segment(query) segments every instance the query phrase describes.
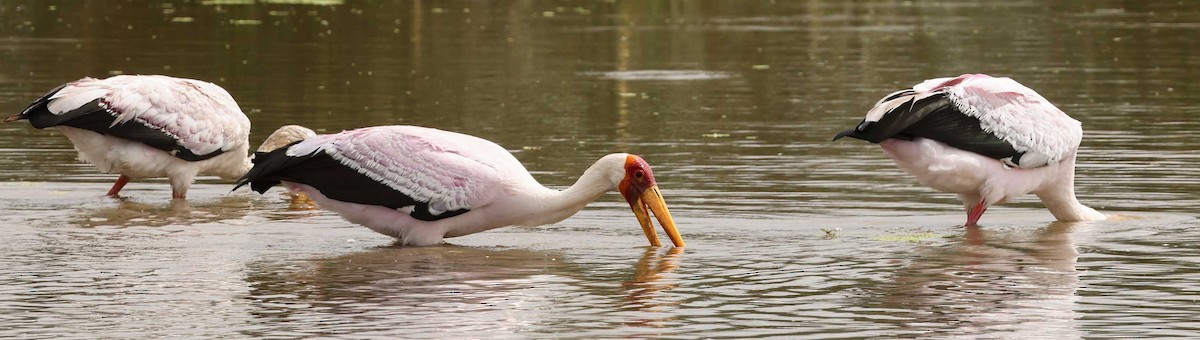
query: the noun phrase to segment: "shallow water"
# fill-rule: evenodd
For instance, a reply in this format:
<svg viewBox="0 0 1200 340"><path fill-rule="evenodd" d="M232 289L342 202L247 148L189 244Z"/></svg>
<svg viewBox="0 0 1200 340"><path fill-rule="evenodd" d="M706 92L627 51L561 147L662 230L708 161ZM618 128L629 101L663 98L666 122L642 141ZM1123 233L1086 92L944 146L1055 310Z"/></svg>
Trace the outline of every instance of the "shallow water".
<svg viewBox="0 0 1200 340"><path fill-rule="evenodd" d="M325 132L384 123L425 125L479 135L508 147L545 185L564 187L603 153L634 151L650 161L687 242L687 249L648 248L631 213L617 195L606 196L569 220L545 227L502 229L448 240L444 247L400 248L384 237L322 211L291 205L278 193L229 192L230 183L202 177L184 202L171 203L165 181L132 182L120 200L101 197L115 177L79 163L64 137L18 124L0 124L0 313L0 337L44 338L241 337L401 337L412 338L881 336L1047 337L1192 336L1200 332L1200 221L1200 157L1196 157L1200 80L1200 6L1186 2L1057 1L875 2L539 2L491 3L207 0L198 2L0 1L0 112L15 113L50 87L84 76L161 73L210 80L228 88L254 122L253 143L281 124L300 123ZM963 229L964 214L955 197L918 186L873 146L853 141L828 142L835 133L853 125L879 96L922 79L970 72L1008 75L1037 90L1085 125L1076 189L1082 201L1116 217L1104 222L1056 223L1033 197L988 210L980 228Z"/></svg>

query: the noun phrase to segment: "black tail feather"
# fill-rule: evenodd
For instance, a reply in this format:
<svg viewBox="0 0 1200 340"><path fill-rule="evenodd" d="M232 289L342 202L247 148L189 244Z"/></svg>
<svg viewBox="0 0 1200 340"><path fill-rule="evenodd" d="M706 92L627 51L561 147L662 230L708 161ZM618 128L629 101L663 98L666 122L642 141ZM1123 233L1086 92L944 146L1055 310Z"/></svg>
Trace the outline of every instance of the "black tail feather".
<svg viewBox="0 0 1200 340"><path fill-rule="evenodd" d="M253 168L239 179L233 190L249 184L252 190L261 194L284 181L306 184L320 191L322 195L335 200L353 203L383 206L393 209L409 206L415 207L409 215L419 220L432 221L455 216L466 213L467 209L443 212L434 216L429 210L428 202L419 201L339 162L324 152L319 150L309 155L297 156L287 156L287 150L299 141L269 152L255 152Z"/></svg>
<svg viewBox="0 0 1200 340"><path fill-rule="evenodd" d="M863 139L858 133L858 127L848 129L837 134L831 141L836 141L844 137L850 137L854 138Z"/></svg>
<svg viewBox="0 0 1200 340"><path fill-rule="evenodd" d="M952 105L946 105L927 114L924 118L905 129L904 134L937 140L955 148L980 154L991 158L1000 159L1011 157L1016 157L1020 155L1011 144L982 129L980 120L966 115L960 112Z"/></svg>
<svg viewBox="0 0 1200 340"><path fill-rule="evenodd" d="M854 128L839 133L834 140L844 137L852 137L875 143L879 143L889 138L908 140L918 137L936 140L959 149L998 159L1009 157L1019 157L1019 153L1007 142L983 130L979 119L967 115L960 111L945 94L935 94L922 99L908 102L898 106L885 114L876 122L864 122Z"/></svg>
<svg viewBox="0 0 1200 340"><path fill-rule="evenodd" d="M269 152L255 152L252 161L254 165L248 172L238 179L235 186L230 192L234 191L250 183L252 190L261 194L273 187L280 184L280 180L271 178L275 172L288 168L306 160L309 157L291 157L286 155L288 148L302 141L297 141Z"/></svg>
<svg viewBox="0 0 1200 340"><path fill-rule="evenodd" d="M2 122L6 123L19 120L28 119L36 113L45 112L45 114L50 114L46 106L48 105L50 98L70 83L58 86L47 92L37 99L32 102L20 113L5 118ZM46 127L39 127L35 125L35 128L41 129Z"/></svg>
<svg viewBox="0 0 1200 340"><path fill-rule="evenodd" d="M133 120L118 123L115 113L106 108L101 99L95 99L67 112L53 113L49 109L50 98L70 83L55 88L33 102L19 114L5 118L4 122L27 119L34 128L41 129L58 126L68 126L141 143L166 152L177 158L190 162L206 160L222 154L226 151L220 149L204 154L197 154L181 144L177 137L139 121Z"/></svg>

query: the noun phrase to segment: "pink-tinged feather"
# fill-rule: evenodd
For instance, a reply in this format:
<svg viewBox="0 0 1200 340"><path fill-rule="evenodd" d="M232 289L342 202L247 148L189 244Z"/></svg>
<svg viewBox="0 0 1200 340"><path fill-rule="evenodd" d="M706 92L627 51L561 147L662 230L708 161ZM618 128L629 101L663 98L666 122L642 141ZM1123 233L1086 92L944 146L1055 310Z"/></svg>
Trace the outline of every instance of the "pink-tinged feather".
<svg viewBox="0 0 1200 340"><path fill-rule="evenodd" d="M20 114L5 120L28 119L50 120L54 124L34 123L35 127L51 126L57 129L73 143L81 161L92 164L105 173L121 174L123 180L142 178L168 177L174 198L185 198L189 186L196 175L214 175L224 178L239 178L254 166L247 156L250 123L229 93L215 84L196 80L161 76L130 76L122 75L103 79L85 78L65 84L46 97L35 102ZM112 116L112 126L134 122L159 131L171 138L180 146L201 157L180 156L172 146L165 151L157 134L152 140L128 139L120 131L110 134L100 126L82 126L63 124L58 120L69 122L81 115L95 118L107 114ZM285 126L276 131L264 144L268 151L314 135L313 131L297 126ZM109 192L116 196L123 185L117 184ZM68 118L60 116L82 108ZM61 117L48 117L44 115L57 115Z"/></svg>
<svg viewBox="0 0 1200 340"><path fill-rule="evenodd" d="M239 182L261 193L278 184L306 194L323 208L336 212L348 221L366 226L377 232L399 238L405 245L429 245L439 243L445 237L455 237L506 226L534 226L552 223L568 218L607 192L619 191L630 205L652 245L660 245L652 227L650 213L659 221L675 245L684 246L648 165L639 156L621 153L604 156L585 171L574 184L563 190L553 190L538 183L515 157L501 146L475 136L415 126L378 126L309 137L303 141L256 157L264 157ZM351 181L329 181L331 175L343 176Z"/></svg>
<svg viewBox="0 0 1200 340"><path fill-rule="evenodd" d="M929 79L913 86L911 90L898 91L879 101L867 114L863 121L877 122L896 108L935 94L945 94L959 112L978 119L982 130L1007 142L1017 151L1023 153L1019 167L1011 167L1000 160L952 147L937 140L917 137L911 140L887 139L879 143L885 152L898 166L916 177L920 183L940 191L958 194L970 216L967 224L974 224L988 207L1031 193L1036 194L1056 218L1063 221L1103 220L1107 216L1077 202L1073 184L1076 155L1082 138L1082 126L1035 91L1011 79L980 74L965 74L957 77Z"/></svg>
<svg viewBox="0 0 1200 340"><path fill-rule="evenodd" d="M957 77L929 79L913 86L918 98L938 93L945 93L958 110L969 116L979 119L981 128L1012 145L1016 151L1026 153L1024 160L1035 167L1062 160L1077 149L1082 139L1082 127L1079 121L1071 118L1035 91L1007 77L994 77L982 74L965 74ZM866 116L866 121L877 121L891 109L909 102L909 98L903 97L887 102L880 101Z"/></svg>
<svg viewBox="0 0 1200 340"><path fill-rule="evenodd" d="M322 150L339 162L418 201L429 202L430 212L434 214L463 209L473 209L485 203L496 194L500 184L521 181L536 183L521 164L506 150L490 141L467 135L434 129L411 126L381 126L348 131L336 134L313 137L290 148L286 153L291 156L301 156Z"/></svg>
<svg viewBox="0 0 1200 340"><path fill-rule="evenodd" d="M162 131L179 139L180 144L196 154L207 154L218 150L229 151L248 144L250 122L227 91L213 84L196 80L161 76L115 76L104 79L85 78L69 84L51 98L48 109L55 114L65 113L99 98L117 118L114 123L118 123L135 120Z"/></svg>

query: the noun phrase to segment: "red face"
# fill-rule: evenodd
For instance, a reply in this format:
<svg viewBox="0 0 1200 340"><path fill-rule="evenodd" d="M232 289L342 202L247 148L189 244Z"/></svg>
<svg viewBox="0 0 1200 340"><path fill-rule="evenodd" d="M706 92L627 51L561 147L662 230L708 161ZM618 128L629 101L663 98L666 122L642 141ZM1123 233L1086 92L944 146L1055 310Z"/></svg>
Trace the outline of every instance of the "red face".
<svg viewBox="0 0 1200 340"><path fill-rule="evenodd" d="M633 205L647 189L656 185L656 182L650 167L641 157L634 155L629 155L626 160L625 167L626 174L619 186L619 190L628 202Z"/></svg>
<svg viewBox="0 0 1200 340"><path fill-rule="evenodd" d="M641 157L634 155L628 155L625 164L625 176L618 186L620 192L630 205L652 246L660 246L661 244L653 227L650 217L651 212L657 218L666 233L676 247L681 247L685 245L676 227L657 185L650 167Z"/></svg>

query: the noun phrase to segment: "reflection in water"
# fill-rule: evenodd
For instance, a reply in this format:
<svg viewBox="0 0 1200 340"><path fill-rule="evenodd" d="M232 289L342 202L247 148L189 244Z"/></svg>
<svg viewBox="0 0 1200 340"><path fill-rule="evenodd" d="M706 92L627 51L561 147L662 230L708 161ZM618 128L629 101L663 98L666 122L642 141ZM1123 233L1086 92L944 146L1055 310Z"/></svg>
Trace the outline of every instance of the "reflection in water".
<svg viewBox="0 0 1200 340"><path fill-rule="evenodd" d="M417 334L423 329L433 332L450 330L471 331L481 327L503 329L515 327L539 316L535 313L524 315L510 315L510 308L532 309L528 304L545 304L544 296L567 279L551 274L574 271L555 254L516 249L498 250L451 246L426 247L385 247L337 257L296 263L262 262L250 264L250 272L245 278L251 288L247 297L256 308L251 313L257 317L293 323L296 332L329 328L305 323L310 322L320 323L323 318L312 314L343 314L371 325L374 318L387 318L402 314L408 319L436 315L442 317L429 322L405 326ZM458 311L455 317L444 317L447 310ZM391 327L395 324L384 322L378 327Z"/></svg>
<svg viewBox="0 0 1200 340"><path fill-rule="evenodd" d="M148 203L125 198L111 198L117 202L116 206L106 206L94 209L81 209L71 220L72 224L87 227L116 226L122 227L141 226L156 227L170 225L189 225L244 218L252 210L257 209L253 201L243 196L222 196L212 200L195 200L191 201L175 199L165 202L156 202Z"/></svg>
<svg viewBox="0 0 1200 340"><path fill-rule="evenodd" d="M288 210L293 211L311 211L320 209L316 202L314 201L303 192L293 192L288 190L281 193L288 202Z"/></svg>
<svg viewBox="0 0 1200 340"><path fill-rule="evenodd" d="M951 329L939 330L954 335L992 334L999 332L1019 337L1077 338L1083 335L1077 328L1076 320L1081 316L1076 312L1080 273L1075 268L1079 254L1072 240L1080 233L1088 233L1086 223L1055 222L1030 234L1008 230L995 231L984 228L967 228L966 235L959 244L922 250L911 260L911 264L897 270L890 285L884 287L881 296L871 298L867 304L873 307L908 311L906 319L898 322L908 331L929 331L929 325L954 325Z"/></svg>
<svg viewBox="0 0 1200 340"><path fill-rule="evenodd" d="M183 226L241 219L254 212L262 209L263 200L259 197L243 195L225 195L207 199L157 201L142 201L126 197L115 198L97 197L79 209L68 219L70 224L85 227L140 227ZM284 192L279 200L288 202L286 211L270 214L271 218L276 221L297 219L320 215L317 205L303 195L297 196Z"/></svg>
<svg viewBox="0 0 1200 340"><path fill-rule="evenodd" d="M69 142L55 132L0 125L0 337L208 338L333 336L360 337L458 337L625 337L636 334L688 337L892 337L940 332L948 336L1012 337L1043 325L1047 336L1190 336L1200 329L1198 291L1200 178L1197 51L1200 3L1184 1L671 1L577 1L455 2L337 1L129 1L1 0L0 13L0 112L15 113L50 87L81 77L122 73L165 74L210 80L228 88L253 122L252 140L263 140L275 126L301 122L323 133L370 125L401 124L430 126L482 136L506 146L544 183L570 183L600 155L621 151L640 153L654 164L682 227L694 241L685 255L662 249L631 259L628 235L606 227L628 210L609 198L554 226L469 235L454 241L500 248L376 249L390 240L328 214L272 196L225 197L231 185L200 185L191 206L171 207L161 186L147 186L126 203L99 197L113 180L78 162ZM857 145L829 144L829 137L887 91L917 79L971 72L1001 74L1022 80L1085 124L1077 186L1081 200L1102 210L1150 216L1069 227L1043 224L1053 218L1032 199L997 208L1007 225L961 230L961 206L910 181L887 180L903 174L886 157ZM174 223L187 227L78 228L85 226L144 226ZM916 229L923 237L880 237Z"/></svg>
<svg viewBox="0 0 1200 340"><path fill-rule="evenodd" d="M253 316L288 324L291 332L329 332L329 324L315 324L346 317L365 325L387 329L395 324L382 321L400 314L408 318L437 317L416 325L409 325L406 331L420 334L422 330L460 334L518 329L522 326L563 317L545 312L573 305L595 304L603 293L578 284L595 281L586 276L586 270L563 260L561 254L515 249L487 249L444 245L428 247L383 247L333 258L304 261L299 263L268 261L251 264L245 280L251 288L246 297L254 307ZM681 281L665 279L663 275L678 267L684 249L647 247L640 260L626 272L629 276L621 288L627 298L621 308L654 313L657 319L634 318L624 324L660 327L673 318L662 308L678 304L658 295L680 285Z"/></svg>
<svg viewBox="0 0 1200 340"><path fill-rule="evenodd" d="M665 253L657 247L647 247L639 261L636 263L632 277L624 282L623 286L628 300L624 308L633 307L640 311L657 313L661 318L638 318L626 323L630 326L643 327L666 327L667 322L675 318L665 307L677 306L683 302L675 301L662 297L660 293L670 290L680 285L683 281L669 280L664 280L664 274L669 273L677 268L685 248L670 247Z"/></svg>
<svg viewBox="0 0 1200 340"><path fill-rule="evenodd" d="M644 304L644 302L654 300L654 293L666 291L678 286L677 282L662 283L663 274L671 272L678 267L684 248L669 247L664 254L659 247L647 247L641 258L636 264L632 277L624 282L624 286L627 290L632 304L642 306L653 307L653 304Z"/></svg>

